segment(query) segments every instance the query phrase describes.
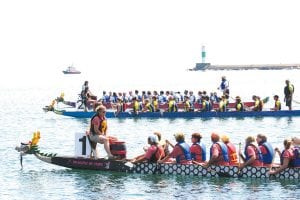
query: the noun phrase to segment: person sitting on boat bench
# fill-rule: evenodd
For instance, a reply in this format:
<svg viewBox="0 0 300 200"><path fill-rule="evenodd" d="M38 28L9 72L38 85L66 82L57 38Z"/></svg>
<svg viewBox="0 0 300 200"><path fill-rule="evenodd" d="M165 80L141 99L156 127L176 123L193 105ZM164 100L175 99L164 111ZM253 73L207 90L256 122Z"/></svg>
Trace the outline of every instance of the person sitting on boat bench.
<svg viewBox="0 0 300 200"><path fill-rule="evenodd" d="M241 152L239 152L239 155L242 159L244 163L241 164L239 168L241 169L247 166L260 167L264 166L263 165L263 160L261 152L258 146L255 145L255 139L253 136L249 136L246 138L245 145L245 149L244 151L245 157L243 156Z"/></svg>
<svg viewBox="0 0 300 200"><path fill-rule="evenodd" d="M88 136L91 144L91 149L92 147L93 151L96 149L97 143L104 144L104 148L107 154L109 159L113 159L114 157L110 151L109 143L109 139L107 135L107 121L105 115L106 111L106 107L102 105L101 105L96 108L96 114L91 118L90 129L87 133Z"/></svg>
<svg viewBox="0 0 300 200"><path fill-rule="evenodd" d="M213 144L211 145L210 152L210 159L207 164L202 165L207 168L211 165L220 165L227 166L229 165L229 161L228 152L226 145L222 142L220 142L220 136L216 133L212 133L211 136L211 140Z"/></svg>
<svg viewBox="0 0 300 200"><path fill-rule="evenodd" d="M253 95L252 98L254 102L254 106L252 110L255 111L262 111L263 109L263 102L260 98L259 96Z"/></svg>
<svg viewBox="0 0 300 200"><path fill-rule="evenodd" d="M165 156L164 149L163 150L162 146L158 145L158 140L156 135L152 135L148 137L148 144L151 146L146 150L145 154L143 154L134 158L131 162L134 163L143 162L145 161L155 163L153 162L157 162L157 161Z"/></svg>
<svg viewBox="0 0 300 200"><path fill-rule="evenodd" d="M163 163L170 160L168 159L171 158L175 158L176 160L175 162L178 164L192 164L190 149L190 146L186 143L184 138L185 138L183 133L176 133L174 136L176 140L177 144L175 145L171 144L167 139L167 142L168 144L173 147L173 149L171 153L161 160L158 161L158 163Z"/></svg>
<svg viewBox="0 0 300 200"><path fill-rule="evenodd" d="M235 110L240 112L245 110L244 107L244 105L240 97L241 96L236 96L235 101Z"/></svg>
<svg viewBox="0 0 300 200"><path fill-rule="evenodd" d="M202 135L199 133L193 133L191 138L192 144L190 148L192 159L192 160L200 163L204 163L206 160L206 147L204 143L202 141L201 143Z"/></svg>
<svg viewBox="0 0 300 200"><path fill-rule="evenodd" d="M262 154L263 162L263 166L270 167L272 165L275 154L274 150L272 146L268 141L267 143L267 137L263 134L258 134L256 138L256 141Z"/></svg>
<svg viewBox="0 0 300 200"><path fill-rule="evenodd" d="M279 96L278 95L274 95L273 98L275 102L274 104L274 108L270 108L272 109L270 110L277 111L281 110L281 103L279 99Z"/></svg>
<svg viewBox="0 0 300 200"><path fill-rule="evenodd" d="M289 167L300 167L300 161L299 152L299 148L297 148L297 149L292 146L292 142L293 143L291 139L285 139L283 143L284 145L284 149L281 153L278 148L275 148L275 152L277 152L280 156L280 167L274 170L272 168L269 172L270 175L274 175L279 173Z"/></svg>
<svg viewBox="0 0 300 200"><path fill-rule="evenodd" d="M230 140L228 136L226 135L222 135L221 138L222 142L226 145L228 152L229 164L232 166L237 166L239 164L238 159L236 148L232 142L230 142Z"/></svg>

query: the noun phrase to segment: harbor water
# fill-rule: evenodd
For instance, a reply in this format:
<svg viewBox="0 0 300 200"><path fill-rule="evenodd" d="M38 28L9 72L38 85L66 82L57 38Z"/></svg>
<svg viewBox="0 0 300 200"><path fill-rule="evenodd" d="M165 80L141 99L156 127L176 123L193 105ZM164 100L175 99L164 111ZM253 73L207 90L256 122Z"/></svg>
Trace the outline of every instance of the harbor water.
<svg viewBox="0 0 300 200"><path fill-rule="evenodd" d="M300 184L298 180L250 179L220 178L212 178L189 176L161 175L128 174L107 172L74 170L52 165L42 162L31 155L26 155L23 159L23 169L21 169L19 155L14 149L16 145L30 140L34 131L38 130L42 133L39 145L42 152L63 155L74 155L74 139L76 133L85 131L89 124L89 119L77 119L57 115L51 112L46 113L41 109L64 91L66 100L76 101L84 81L88 80L92 92L100 98L102 91L125 92L136 89L140 91L167 90L177 91L192 90L196 93L205 90L209 92L216 91L220 83L221 76L225 75L230 83L230 92L232 97L239 95L245 101L250 101L253 94L271 98L265 106L266 110L274 105L272 95L279 94L283 109L287 109L283 101L283 90L286 79L290 79L295 87L294 99L300 102L300 70L279 70L271 71L250 70L248 71L175 71L171 74L147 74L147 76L120 76L113 78L115 74L105 75L83 73L79 75L64 75L60 73L54 73L46 77L40 82L20 82L10 85L2 85L0 89L2 95L0 100L2 107L0 114L1 123L0 130L2 134L0 150L0 199L7 199L141 199L300 199ZM300 136L300 117L284 117L280 118L266 117L267 118L185 119L108 119L108 133L126 142L127 150L127 157L131 158L142 153L147 141L147 137L155 131L161 132L164 138L176 143L173 136L175 132L184 132L188 144L192 133L199 132L203 134L203 140L207 147L211 146L210 137L211 132L227 134L235 145L243 144L247 136L262 133L266 134L270 143L275 147L283 148L283 139L294 136ZM101 156L106 156L102 146L99 146ZM300 109L300 105L293 102L293 109ZM277 155L275 162L280 162Z"/></svg>

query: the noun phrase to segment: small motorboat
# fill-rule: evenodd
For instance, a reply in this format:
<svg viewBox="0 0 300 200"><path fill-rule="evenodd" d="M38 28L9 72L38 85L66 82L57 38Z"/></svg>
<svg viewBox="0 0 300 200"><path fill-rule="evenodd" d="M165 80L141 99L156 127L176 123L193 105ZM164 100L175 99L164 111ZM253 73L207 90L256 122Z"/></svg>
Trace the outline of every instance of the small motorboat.
<svg viewBox="0 0 300 200"><path fill-rule="evenodd" d="M82 73L75 68L76 67L70 66L65 70L63 70L63 73L66 74L79 74Z"/></svg>

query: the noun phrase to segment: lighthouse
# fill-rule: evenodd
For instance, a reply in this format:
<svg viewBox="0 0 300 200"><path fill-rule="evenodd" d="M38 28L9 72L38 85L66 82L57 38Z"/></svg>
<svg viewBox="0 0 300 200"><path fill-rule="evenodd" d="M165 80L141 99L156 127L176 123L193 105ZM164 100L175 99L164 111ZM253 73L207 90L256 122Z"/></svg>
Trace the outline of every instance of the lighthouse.
<svg viewBox="0 0 300 200"><path fill-rule="evenodd" d="M202 63L205 63L206 53L204 44L202 47L202 51L201 55L202 59Z"/></svg>
<svg viewBox="0 0 300 200"><path fill-rule="evenodd" d="M206 63L206 54L205 47L203 44L202 46L201 50L202 48L201 54L202 62L200 63L196 63L196 64L195 68L191 69L192 70L204 70L210 67L210 63Z"/></svg>

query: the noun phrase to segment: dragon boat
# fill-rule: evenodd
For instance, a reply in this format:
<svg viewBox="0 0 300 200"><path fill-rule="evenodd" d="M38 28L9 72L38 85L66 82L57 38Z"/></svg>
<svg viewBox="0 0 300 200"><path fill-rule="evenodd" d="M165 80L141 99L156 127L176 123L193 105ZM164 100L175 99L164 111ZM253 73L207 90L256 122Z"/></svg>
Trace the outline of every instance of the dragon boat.
<svg viewBox="0 0 300 200"><path fill-rule="evenodd" d="M47 154L40 152L37 142L34 142L26 144L22 143L20 147L16 147L16 149L21 155L32 154L41 161L51 164L73 169L102 171L117 172L143 174L154 174L177 175L186 175L206 177L217 177L240 178L265 178L288 179L300 180L300 168L288 168L276 175L271 175L268 173L270 169L269 167L252 167L248 166L240 170L239 170L238 166L215 166L213 165L208 168L203 167L202 165L194 164L185 164L163 163L150 163L146 162L138 163L132 163L125 159L115 160L102 158L94 159L87 155L73 156L59 156L56 154ZM82 140L85 136L79 139L83 142L88 140ZM86 148L82 153L87 154Z"/></svg>
<svg viewBox="0 0 300 200"><path fill-rule="evenodd" d="M119 113L111 111L106 112L106 117L109 118L233 118L256 117L285 117L300 116L300 110L286 110L274 111L268 110L270 111L264 110L266 111L245 111L241 112L233 111L219 112L215 111L203 112L139 112L138 114L130 112L131 111L125 112L119 112ZM77 118L91 118L96 112L87 112L75 110L60 110L54 109L54 113L61 115Z"/></svg>

